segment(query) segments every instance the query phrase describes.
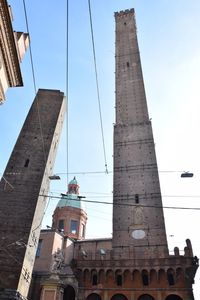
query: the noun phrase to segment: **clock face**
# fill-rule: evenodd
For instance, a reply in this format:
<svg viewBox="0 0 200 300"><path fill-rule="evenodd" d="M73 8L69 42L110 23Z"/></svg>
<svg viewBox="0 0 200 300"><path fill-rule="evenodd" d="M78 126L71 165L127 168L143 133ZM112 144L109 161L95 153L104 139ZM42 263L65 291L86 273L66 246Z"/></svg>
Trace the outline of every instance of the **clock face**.
<svg viewBox="0 0 200 300"><path fill-rule="evenodd" d="M133 230L131 235L133 235L131 236L135 239L143 239L146 235L146 234L144 230Z"/></svg>

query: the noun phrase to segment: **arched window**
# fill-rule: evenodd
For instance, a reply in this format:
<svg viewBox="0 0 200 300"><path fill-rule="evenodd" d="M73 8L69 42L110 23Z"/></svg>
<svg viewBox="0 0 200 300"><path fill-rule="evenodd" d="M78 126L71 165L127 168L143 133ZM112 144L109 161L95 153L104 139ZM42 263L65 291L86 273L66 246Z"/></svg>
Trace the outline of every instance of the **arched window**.
<svg viewBox="0 0 200 300"><path fill-rule="evenodd" d="M143 295L142 295L137 299L140 300L155 300L151 295L145 294Z"/></svg>
<svg viewBox="0 0 200 300"><path fill-rule="evenodd" d="M122 286L122 275L118 274L116 277L116 280L117 286Z"/></svg>
<svg viewBox="0 0 200 300"><path fill-rule="evenodd" d="M89 295L88 296L86 299L87 300L101 300L101 298L98 294L94 293L93 293Z"/></svg>
<svg viewBox="0 0 200 300"><path fill-rule="evenodd" d="M167 296L165 300L183 300L180 296L172 294L168 296Z"/></svg>
<svg viewBox="0 0 200 300"><path fill-rule="evenodd" d="M169 269L167 272L167 277L168 283L170 286L175 284L174 277L174 273L172 269Z"/></svg>
<svg viewBox="0 0 200 300"><path fill-rule="evenodd" d="M111 300L129 300L126 298L127 297L122 294L116 294L112 296Z"/></svg>
<svg viewBox="0 0 200 300"><path fill-rule="evenodd" d="M92 285L97 285L97 274L93 274L92 279Z"/></svg>
<svg viewBox="0 0 200 300"><path fill-rule="evenodd" d="M68 286L64 289L63 300L75 300L75 291L73 287L69 285L70 286Z"/></svg>
<svg viewBox="0 0 200 300"><path fill-rule="evenodd" d="M150 285L149 284L148 272L145 270L143 270L142 273L142 281L144 286Z"/></svg>

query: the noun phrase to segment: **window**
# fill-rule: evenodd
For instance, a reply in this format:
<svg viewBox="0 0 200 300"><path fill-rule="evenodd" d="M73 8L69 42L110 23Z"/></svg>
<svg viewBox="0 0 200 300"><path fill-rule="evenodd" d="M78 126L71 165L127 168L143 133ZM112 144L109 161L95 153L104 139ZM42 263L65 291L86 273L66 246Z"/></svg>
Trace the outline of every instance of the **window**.
<svg viewBox="0 0 200 300"><path fill-rule="evenodd" d="M28 167L29 163L30 160L28 159L26 159L24 166L24 167Z"/></svg>
<svg viewBox="0 0 200 300"><path fill-rule="evenodd" d="M117 285L118 286L122 286L122 275L117 275L116 281Z"/></svg>
<svg viewBox="0 0 200 300"><path fill-rule="evenodd" d="M145 286L149 285L148 274L147 272L143 272L142 275L142 279L144 287Z"/></svg>
<svg viewBox="0 0 200 300"><path fill-rule="evenodd" d="M85 237L85 226L86 225L82 224L82 237Z"/></svg>
<svg viewBox="0 0 200 300"><path fill-rule="evenodd" d="M135 196L135 203L138 204L139 202L139 195L137 193Z"/></svg>
<svg viewBox="0 0 200 300"><path fill-rule="evenodd" d="M70 228L70 232L74 234L78 233L77 232L78 222L75 220L71 220Z"/></svg>
<svg viewBox="0 0 200 300"><path fill-rule="evenodd" d="M62 218L60 221L59 219L58 230L64 230L64 221Z"/></svg>
<svg viewBox="0 0 200 300"><path fill-rule="evenodd" d="M174 285L175 284L174 279L174 277L172 273L168 273L167 276L169 285Z"/></svg>
<svg viewBox="0 0 200 300"><path fill-rule="evenodd" d="M97 275L95 273L92 277L92 285L97 285Z"/></svg>
<svg viewBox="0 0 200 300"><path fill-rule="evenodd" d="M39 239L38 246L36 252L36 258L40 256L41 252L42 244L43 240L41 239Z"/></svg>

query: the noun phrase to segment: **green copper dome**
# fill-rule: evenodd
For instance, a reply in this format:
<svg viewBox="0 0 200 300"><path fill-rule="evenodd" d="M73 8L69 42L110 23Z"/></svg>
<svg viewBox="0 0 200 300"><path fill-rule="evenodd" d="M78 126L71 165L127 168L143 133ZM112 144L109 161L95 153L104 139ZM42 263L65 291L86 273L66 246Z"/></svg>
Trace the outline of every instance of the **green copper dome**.
<svg viewBox="0 0 200 300"><path fill-rule="evenodd" d="M62 195L60 200L59 201L57 205L57 207L61 208L64 207L72 207L81 209L85 210L85 206L81 200L77 195L73 194L60 194Z"/></svg>
<svg viewBox="0 0 200 300"><path fill-rule="evenodd" d="M76 177L74 177L69 183L69 185L78 185L78 183L76 179Z"/></svg>
<svg viewBox="0 0 200 300"><path fill-rule="evenodd" d="M58 208L67 207L72 207L81 209L86 210L85 207L84 203L81 201L81 197L79 195L79 187L78 183L76 179L76 177L75 177L69 182L68 187L68 193L64 194L61 194L61 198L58 203L57 206Z"/></svg>

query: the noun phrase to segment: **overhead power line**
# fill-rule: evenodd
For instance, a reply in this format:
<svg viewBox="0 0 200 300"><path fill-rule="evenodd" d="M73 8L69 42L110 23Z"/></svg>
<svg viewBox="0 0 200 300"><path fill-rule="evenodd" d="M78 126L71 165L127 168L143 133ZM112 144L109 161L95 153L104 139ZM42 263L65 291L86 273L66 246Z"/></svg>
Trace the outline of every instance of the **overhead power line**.
<svg viewBox="0 0 200 300"><path fill-rule="evenodd" d="M107 171L109 170L105 171L107 172L98 170L96 171L76 171L72 172L72 171L67 174L70 175L79 175L96 174L113 174L113 171ZM158 173L182 173L185 171L181 170L158 170ZM61 175L65 175L68 173L64 172L59 172L55 174ZM192 171L195 173L200 173L200 170L195 170L197 171ZM115 170L115 172L120 172L120 170ZM145 172L152 171L150 170L145 170Z"/></svg>
<svg viewBox="0 0 200 300"><path fill-rule="evenodd" d="M66 68L65 72L66 96L66 157L67 161L66 165L67 171L67 184L69 181L69 141L69 95L68 91L69 85L69 1L67 0L66 5Z"/></svg>
<svg viewBox="0 0 200 300"><path fill-rule="evenodd" d="M113 193L106 193L92 192L88 192L84 191L81 193L86 194L94 194L92 195L87 196L87 198L113 198ZM161 198L187 198L200 199L200 195L161 195ZM59 190L55 191L51 191L51 193L53 193L59 195L62 193L66 193L62 191L64 190ZM131 197L128 199L132 199L130 198L135 196L132 194L128 196ZM140 199L144 199L145 197L144 198L140 197ZM120 198L120 196L117 197Z"/></svg>
<svg viewBox="0 0 200 300"><path fill-rule="evenodd" d="M24 14L25 15L26 29L29 36L29 42L30 40L29 47L30 59L32 75L34 89L36 100L37 111L39 124L41 138L42 142L42 146L44 158L44 164L46 163L47 157L45 149L45 146L43 134L43 130L41 122L40 110L38 100L39 100L37 94L36 82L34 66L33 59L32 49L31 42L29 27L28 16L26 7L26 3L25 0L23 0Z"/></svg>
<svg viewBox="0 0 200 300"><path fill-rule="evenodd" d="M102 140L104 156L105 166L105 170L107 174L108 172L106 155L105 144L104 133L103 128L103 124L101 108L100 94L99 89L98 73L97 70L96 54L95 47L94 34L93 27L92 14L91 9L90 0L88 0L89 15L90 21L91 34L92 44L93 54L94 64L95 72L96 84L97 92L98 104L99 110L100 122L101 130Z"/></svg>
<svg viewBox="0 0 200 300"><path fill-rule="evenodd" d="M82 198L80 199L73 199L73 201L83 202L95 204L100 204L116 206L123 206L134 207L138 207L153 208L162 209L160 208L167 209L184 210L196 210L200 211L200 207L188 207L172 206L148 205L136 204L122 203L124 202L118 203L120 202L114 203L105 201L87 200ZM39 195L45 197L52 199L60 199L60 197L56 196L43 195ZM124 201L119 199L116 201ZM130 198L129 200L135 200Z"/></svg>

